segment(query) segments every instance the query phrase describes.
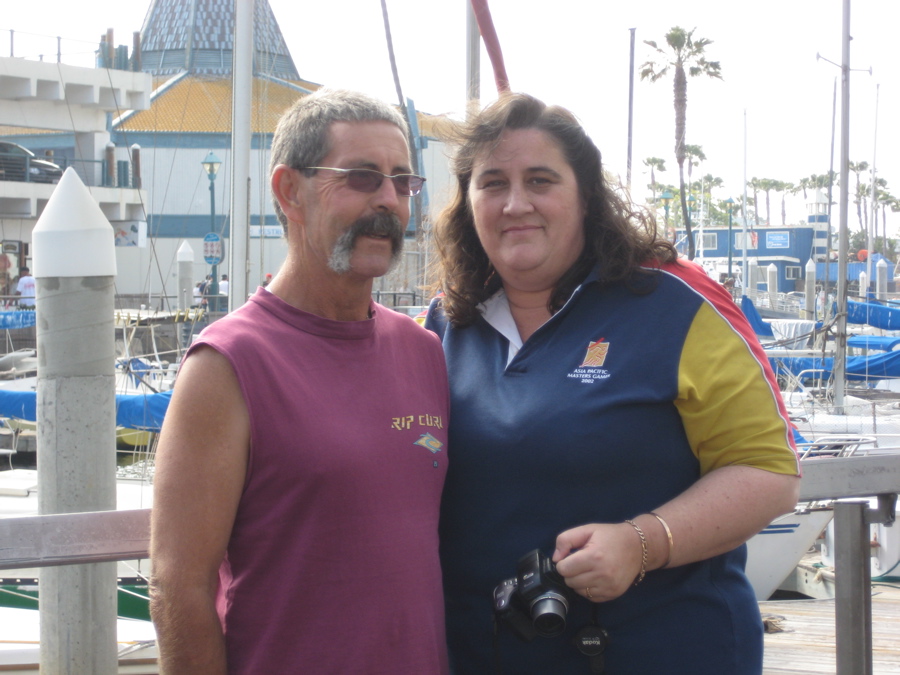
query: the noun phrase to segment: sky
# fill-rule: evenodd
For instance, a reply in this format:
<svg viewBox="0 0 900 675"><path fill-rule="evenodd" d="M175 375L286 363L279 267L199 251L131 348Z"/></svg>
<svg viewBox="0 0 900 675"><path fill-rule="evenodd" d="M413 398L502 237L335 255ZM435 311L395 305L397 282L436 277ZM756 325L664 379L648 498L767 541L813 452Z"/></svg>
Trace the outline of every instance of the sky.
<svg viewBox="0 0 900 675"><path fill-rule="evenodd" d="M692 171L695 180L708 173L725 181L713 198L740 197L744 179L769 178L797 184L802 177L826 173L831 165L832 128L835 124L834 169L839 170L843 0L757 0L753 3L729 3L725 12L721 0L488 0L512 88L569 108L579 117L602 152L606 169L625 182L627 173L631 28L635 34L632 152L632 186L636 199L646 195L650 177L643 160L654 156L665 160L667 171L657 175L657 182L679 184L674 152L674 114L671 77L652 84L639 78L640 65L658 56L645 40L662 44L667 30L678 25L712 42L706 49L707 58L721 63L722 79L689 78L686 143L700 146L708 159ZM268 0L301 76L316 83L361 90L393 102L397 100L386 44L380 0L334 0L328 1ZM853 0L850 8L849 161L873 164L892 195L900 196L900 60L895 53L900 5L896 0ZM423 112L462 116L466 106L466 0L386 0L403 94ZM6 1L0 17L0 54L9 55L10 29L15 30L15 56L56 53L54 36L62 36L66 55L82 50L87 63L100 35L113 27L117 44L131 44L131 34L142 27L151 0L83 0L74 12L70 0L39 0L35 3ZM489 60L482 51L481 99L484 104L497 97ZM789 202L788 222L806 217L802 196ZM773 193L771 223L780 224L780 198ZM833 121L835 86L838 116Z"/></svg>

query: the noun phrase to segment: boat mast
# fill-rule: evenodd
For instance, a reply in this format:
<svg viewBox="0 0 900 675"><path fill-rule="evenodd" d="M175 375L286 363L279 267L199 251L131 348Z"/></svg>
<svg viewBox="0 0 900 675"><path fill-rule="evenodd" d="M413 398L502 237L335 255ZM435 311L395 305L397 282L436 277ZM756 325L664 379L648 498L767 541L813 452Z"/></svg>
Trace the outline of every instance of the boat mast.
<svg viewBox="0 0 900 675"><path fill-rule="evenodd" d="M480 54L481 38L474 11L470 0L465 0L466 8L466 67L467 71L466 86L466 102L467 116L471 116L478 112L480 105Z"/></svg>
<svg viewBox="0 0 900 675"><path fill-rule="evenodd" d="M841 82L841 122L839 224L837 297L836 348L834 360L834 405L839 412L843 410L845 389L846 352L847 334L847 282L849 242L848 233L849 137L849 112L850 58L850 0L843 0L842 41Z"/></svg>
<svg viewBox="0 0 900 675"><path fill-rule="evenodd" d="M234 2L233 86L232 113L231 191L230 266L231 275L228 298L230 312L245 303L248 295L249 261L248 257L249 239L249 217L251 121L252 87L254 40L254 2ZM260 229L266 224L261 220ZM260 239L261 248L264 242Z"/></svg>
<svg viewBox="0 0 900 675"><path fill-rule="evenodd" d="M876 195L876 162L878 118L879 96L880 84L876 84L875 116L873 142L873 150L871 170L872 181L871 185L870 210L871 215L867 229L867 248L866 267L867 279L871 284L872 276L872 263L873 245L874 239L877 235L876 218L877 214ZM886 244L886 238L883 243L883 249Z"/></svg>

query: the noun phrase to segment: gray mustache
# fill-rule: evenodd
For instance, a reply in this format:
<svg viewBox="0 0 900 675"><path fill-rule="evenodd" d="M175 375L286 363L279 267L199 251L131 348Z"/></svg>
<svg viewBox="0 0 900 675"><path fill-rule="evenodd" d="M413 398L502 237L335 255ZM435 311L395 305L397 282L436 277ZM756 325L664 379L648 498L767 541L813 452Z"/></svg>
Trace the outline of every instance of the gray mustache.
<svg viewBox="0 0 900 675"><path fill-rule="evenodd" d="M379 213L372 216L356 221L350 230L350 234L355 238L361 236L387 236L393 239L402 238L403 234L403 226L395 214Z"/></svg>

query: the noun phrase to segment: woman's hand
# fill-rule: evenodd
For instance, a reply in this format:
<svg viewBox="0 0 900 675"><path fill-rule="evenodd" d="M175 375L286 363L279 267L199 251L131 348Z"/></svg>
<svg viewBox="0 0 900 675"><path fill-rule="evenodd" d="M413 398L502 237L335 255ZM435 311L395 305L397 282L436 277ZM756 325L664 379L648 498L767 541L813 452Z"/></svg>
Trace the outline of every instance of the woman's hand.
<svg viewBox="0 0 900 675"><path fill-rule="evenodd" d="M588 524L565 531L557 537L553 559L561 576L565 579L566 584L584 597L594 602L602 602L614 599L624 594L640 574L642 563L642 542L636 529L628 523L613 524Z"/></svg>

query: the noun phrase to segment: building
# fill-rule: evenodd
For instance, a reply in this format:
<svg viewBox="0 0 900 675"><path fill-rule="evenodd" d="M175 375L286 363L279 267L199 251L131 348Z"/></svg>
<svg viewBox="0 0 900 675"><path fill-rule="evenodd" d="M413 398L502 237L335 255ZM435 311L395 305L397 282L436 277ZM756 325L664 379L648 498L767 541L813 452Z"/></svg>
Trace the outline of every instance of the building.
<svg viewBox="0 0 900 675"><path fill-rule="evenodd" d="M194 283L213 271L204 258L204 238L212 232L226 243L217 271L233 278L242 271L230 269L228 247L231 219L232 70L234 3L217 0L155 0L132 47L117 46L110 33L97 49L97 69L69 68L86 81L105 82L110 77L127 81L132 87L108 92L100 83L73 99L79 101L93 91L96 114L89 129L71 125L64 115L54 120L13 114L25 101L36 110L47 106L47 90L66 90L70 102L72 88L59 82L29 81L18 69L42 69L55 74L56 64L0 58L0 138L14 141L88 175L87 185L113 191L102 199L124 201L121 213L104 206L116 232L118 272L117 291L155 307L175 306L189 289L177 289L177 253L186 241L194 255ZM250 292L283 262L286 247L271 205L267 177L271 137L280 114L298 98L322 86L299 75L268 2L255 1L249 204L246 286ZM412 115L419 171L429 179L409 227L404 260L398 271L375 288L383 292L421 287L427 255L420 235L429 210L429 195L441 194L451 181L446 158L434 135L435 118L419 113ZM0 182L0 236L22 244L22 262L29 257L30 232L52 190L52 186ZM201 162L212 152L222 162L213 186ZM11 194L36 193L25 205L20 197L4 196L4 191Z"/></svg>
<svg viewBox="0 0 900 675"><path fill-rule="evenodd" d="M760 291L768 291L767 270L773 264L777 272L777 293L804 292L807 263L812 259L816 265L816 281L821 285L827 277L829 286L834 287L837 277L836 251L838 238L834 232L829 237L829 214L827 200L818 189L808 207L807 223L801 225L756 227L745 230L742 223L733 222L731 227L695 225L693 229L696 252L694 261L702 265L712 277L721 282L730 276L743 280L743 266L746 253L749 277L746 287ZM849 263L848 268L848 281L856 284L867 266L863 263ZM676 245L680 253L685 254L688 248L684 229L676 231ZM889 264L888 278L893 279L893 264Z"/></svg>

